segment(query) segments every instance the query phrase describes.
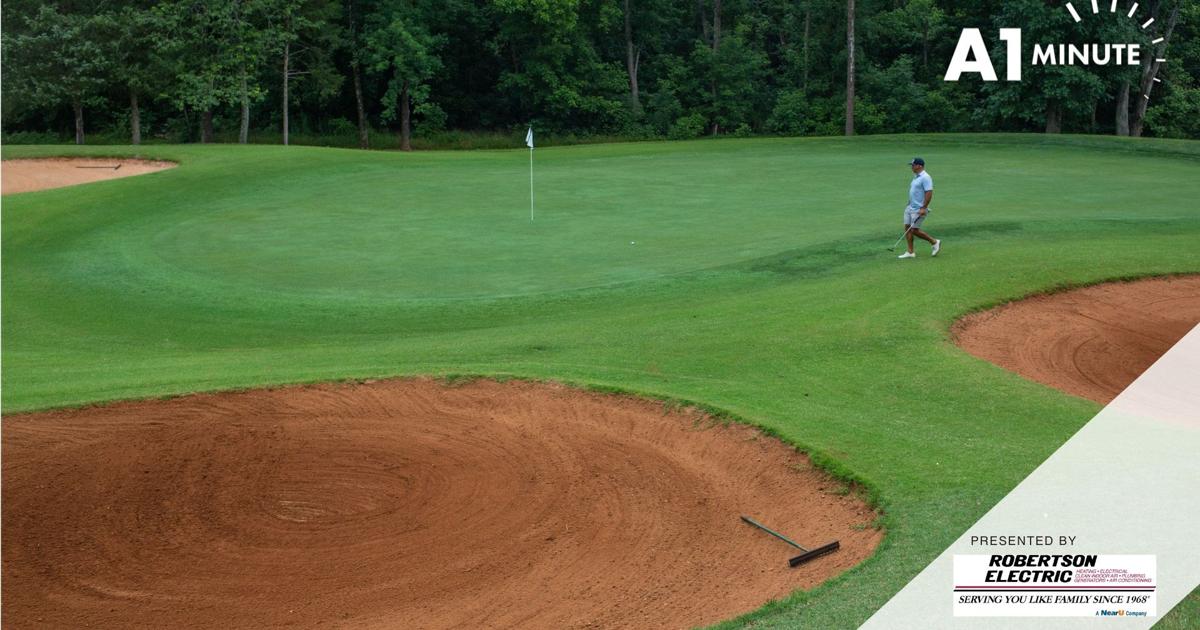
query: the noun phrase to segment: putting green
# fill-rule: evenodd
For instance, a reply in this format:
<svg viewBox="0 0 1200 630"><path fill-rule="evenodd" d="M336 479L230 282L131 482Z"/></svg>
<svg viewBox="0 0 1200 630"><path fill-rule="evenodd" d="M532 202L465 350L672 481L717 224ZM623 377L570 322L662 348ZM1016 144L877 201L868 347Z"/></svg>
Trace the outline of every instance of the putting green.
<svg viewBox="0 0 1200 630"><path fill-rule="evenodd" d="M1054 286L1136 275L1200 271L1200 145L1194 142L1081 137L953 135L714 141L549 148L536 150L536 218L529 223L527 151L390 154L292 146L4 147L4 157L140 154L181 163L168 172L5 198L3 222L4 409L8 412L113 399L288 382L417 373L487 373L561 379L704 402L769 428L869 484L887 512L888 537L877 556L834 583L756 613L769 626L851 627L865 618L1098 410L1097 405L1033 384L963 353L946 340L950 322L969 309ZM898 237L912 155L924 156L937 188L928 230L946 242L937 260L921 245L915 261L898 261L886 249Z"/></svg>

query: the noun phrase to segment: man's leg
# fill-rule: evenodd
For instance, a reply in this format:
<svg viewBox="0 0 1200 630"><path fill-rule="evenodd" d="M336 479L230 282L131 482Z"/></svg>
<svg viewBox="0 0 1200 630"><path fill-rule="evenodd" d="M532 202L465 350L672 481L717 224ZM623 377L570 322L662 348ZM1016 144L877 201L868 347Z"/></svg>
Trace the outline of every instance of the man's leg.
<svg viewBox="0 0 1200 630"><path fill-rule="evenodd" d="M913 236L914 232L919 231L916 228L906 224L905 227L905 235L907 246L907 252L911 254L914 250L913 247L914 243Z"/></svg>
<svg viewBox="0 0 1200 630"><path fill-rule="evenodd" d="M919 228L915 228L911 231L911 235L915 236L924 240L932 244L936 242L934 238L920 229ZM911 237L909 240L911 241Z"/></svg>
<svg viewBox="0 0 1200 630"><path fill-rule="evenodd" d="M912 231L916 236L930 243L932 247L931 256L937 256L940 250L940 240L935 239L930 235L919 229L916 229Z"/></svg>

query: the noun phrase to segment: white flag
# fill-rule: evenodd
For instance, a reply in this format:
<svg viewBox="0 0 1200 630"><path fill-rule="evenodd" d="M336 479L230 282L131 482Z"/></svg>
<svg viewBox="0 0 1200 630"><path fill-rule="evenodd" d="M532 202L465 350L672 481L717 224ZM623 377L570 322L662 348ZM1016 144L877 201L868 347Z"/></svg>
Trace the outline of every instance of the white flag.
<svg viewBox="0 0 1200 630"><path fill-rule="evenodd" d="M525 140L525 142L530 149L534 148L534 144L532 127L529 127Z"/></svg>

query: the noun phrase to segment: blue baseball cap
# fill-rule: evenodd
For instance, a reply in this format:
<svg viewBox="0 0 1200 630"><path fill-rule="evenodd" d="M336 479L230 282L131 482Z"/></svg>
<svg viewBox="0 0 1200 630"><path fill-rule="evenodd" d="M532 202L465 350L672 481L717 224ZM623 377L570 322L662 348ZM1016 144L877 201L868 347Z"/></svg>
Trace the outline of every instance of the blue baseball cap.
<svg viewBox="0 0 1200 630"><path fill-rule="evenodd" d="M921 158L920 157L916 157L911 160L909 164L910 165L919 165L923 166L925 165L925 161Z"/></svg>

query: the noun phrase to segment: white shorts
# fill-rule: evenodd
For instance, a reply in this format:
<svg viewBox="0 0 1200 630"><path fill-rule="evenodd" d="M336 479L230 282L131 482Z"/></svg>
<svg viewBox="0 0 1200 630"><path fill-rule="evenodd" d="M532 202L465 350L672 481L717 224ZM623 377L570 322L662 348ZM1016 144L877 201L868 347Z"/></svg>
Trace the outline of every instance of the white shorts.
<svg viewBox="0 0 1200 630"><path fill-rule="evenodd" d="M920 227L924 221L928 216L928 209L925 215L920 215L920 208L906 208L904 212L904 225L909 226Z"/></svg>

